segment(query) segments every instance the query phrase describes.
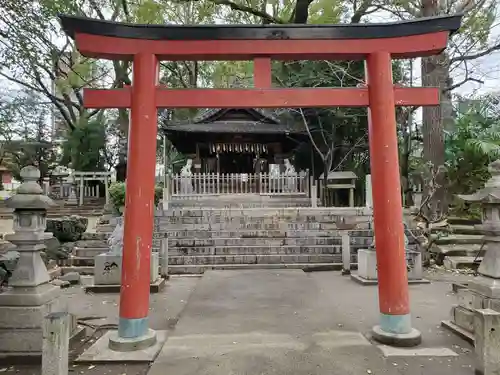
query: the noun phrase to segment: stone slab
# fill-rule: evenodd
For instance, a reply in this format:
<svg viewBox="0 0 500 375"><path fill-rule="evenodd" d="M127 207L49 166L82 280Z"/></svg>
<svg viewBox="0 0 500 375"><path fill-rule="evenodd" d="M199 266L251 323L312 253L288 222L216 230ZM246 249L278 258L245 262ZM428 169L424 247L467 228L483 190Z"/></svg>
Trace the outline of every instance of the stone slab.
<svg viewBox="0 0 500 375"><path fill-rule="evenodd" d="M108 253L104 254L100 254L95 257L94 281L95 285L119 285L121 281L122 267L122 256ZM150 282L153 283L159 278L159 254L152 251L150 259Z"/></svg>
<svg viewBox="0 0 500 375"><path fill-rule="evenodd" d="M98 285L94 284L92 285L88 285L84 286L85 292L98 293L120 293L121 287L120 285ZM161 292L166 285L166 279L158 277L154 282L150 284L150 293L157 293Z"/></svg>
<svg viewBox="0 0 500 375"><path fill-rule="evenodd" d="M102 363L111 362L128 363L153 362L163 346L167 338L167 331L156 331L157 339L155 344L148 348L141 350L122 352L114 351L109 348L109 339L114 331L109 331L101 337L90 347L81 354L75 361L78 363Z"/></svg>
<svg viewBox="0 0 500 375"><path fill-rule="evenodd" d="M390 346L382 345L377 346L382 352L385 357L413 357L417 356L432 357L455 357L459 355L449 348L443 347L419 348L398 348Z"/></svg>
<svg viewBox="0 0 500 375"><path fill-rule="evenodd" d="M358 274L351 274L351 279L356 282L362 285L367 286L374 285L378 285L378 280L370 279L366 279L362 277ZM429 284L431 280L423 279L417 280L413 279L409 279L407 283L411 285L418 284Z"/></svg>
<svg viewBox="0 0 500 375"><path fill-rule="evenodd" d="M460 337L472 345L474 345L474 334L460 327L451 321L449 320L444 320L441 322L441 326L447 329Z"/></svg>

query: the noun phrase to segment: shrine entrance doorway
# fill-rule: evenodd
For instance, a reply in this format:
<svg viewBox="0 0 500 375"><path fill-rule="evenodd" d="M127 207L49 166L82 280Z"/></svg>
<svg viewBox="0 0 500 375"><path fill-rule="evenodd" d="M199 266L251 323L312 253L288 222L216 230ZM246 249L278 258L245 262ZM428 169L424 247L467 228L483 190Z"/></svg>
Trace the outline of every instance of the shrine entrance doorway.
<svg viewBox="0 0 500 375"><path fill-rule="evenodd" d="M449 36L460 27L461 19L461 15L387 24L332 25L214 25L192 26L164 25L132 25L61 15L64 31L75 40L77 49L86 57L133 61L133 82L131 87L109 90L85 89L83 102L87 108L131 108L126 192L125 228L119 326L117 342L136 341L138 347L153 342L148 326L149 292L156 154L157 108L296 108L319 107L368 107L370 157L379 290L380 324L373 328L374 337L383 343L409 345L420 343L420 333L411 327L407 274L405 256L395 111L395 106L422 106L439 104L439 88L394 87L392 79L392 59L421 57L440 53L446 47ZM254 60L254 89L169 89L158 84L159 60L179 61L194 60ZM271 60L366 60L366 84L362 87L338 88L272 88Z"/></svg>

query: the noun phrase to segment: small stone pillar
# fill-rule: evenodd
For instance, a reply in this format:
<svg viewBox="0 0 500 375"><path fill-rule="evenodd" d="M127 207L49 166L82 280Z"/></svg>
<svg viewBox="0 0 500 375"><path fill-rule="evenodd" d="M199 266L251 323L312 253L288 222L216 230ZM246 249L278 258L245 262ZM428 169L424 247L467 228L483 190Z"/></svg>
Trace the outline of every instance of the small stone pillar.
<svg viewBox="0 0 500 375"><path fill-rule="evenodd" d="M336 220L336 226L340 233L342 240L341 245L342 243L342 262L343 264L342 275L350 275L351 271L351 255L350 236L349 232L357 227L357 223L353 222L346 222L345 218L341 218L341 220Z"/></svg>
<svg viewBox="0 0 500 375"><path fill-rule="evenodd" d="M44 240L53 234L45 233L47 208L55 203L47 196L43 195L43 191L37 182L40 176L39 170L31 165L20 170L24 182L19 187L16 194L7 200L7 206L14 209L14 222L13 227L14 233L6 235L5 239L17 246L16 250L20 253L20 257L9 281L8 289L0 295L0 353L4 356L29 356L36 357L42 355L42 327L44 318L48 313L64 310L59 300L60 288L50 284L50 278L45 265L40 255L40 251L45 249Z"/></svg>
<svg viewBox="0 0 500 375"><path fill-rule="evenodd" d="M365 192L366 198L365 202L366 207L371 208L373 208L373 201L372 188L371 175L366 175L365 178Z"/></svg>
<svg viewBox="0 0 500 375"><path fill-rule="evenodd" d="M69 356L70 326L70 315L66 312L50 313L45 317L43 327L43 342L42 365L42 375L68 375Z"/></svg>
<svg viewBox="0 0 500 375"><path fill-rule="evenodd" d="M490 309L476 309L474 319L475 341L476 363L475 370L475 375L493 375L500 374L500 313Z"/></svg>
<svg viewBox="0 0 500 375"><path fill-rule="evenodd" d="M457 292L458 298L458 305L452 308L452 321L442 321L443 325L462 335L467 333L471 341L474 335L474 317L476 309L483 309L490 308L500 313L500 195L500 159L490 164L488 169L492 177L486 184L484 188L471 195L458 195L458 197L468 202L481 203L483 220L482 224L474 226L484 234L484 247L485 255L478 269L479 275L469 282L467 288L461 289ZM495 329L500 330L500 326Z"/></svg>
<svg viewBox="0 0 500 375"><path fill-rule="evenodd" d="M84 203L85 187L84 179L84 176L82 175L79 180L79 204L81 207Z"/></svg>

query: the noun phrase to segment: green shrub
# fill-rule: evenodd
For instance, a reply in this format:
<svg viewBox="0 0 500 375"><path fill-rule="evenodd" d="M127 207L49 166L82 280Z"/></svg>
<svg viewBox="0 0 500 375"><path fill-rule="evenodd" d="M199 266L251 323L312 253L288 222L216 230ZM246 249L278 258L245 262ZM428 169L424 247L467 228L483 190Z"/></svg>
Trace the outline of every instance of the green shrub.
<svg viewBox="0 0 500 375"><path fill-rule="evenodd" d="M126 186L124 182L117 182L110 185L109 192L111 202L116 210L119 211L125 204ZM162 198L163 192L163 188L160 184L155 186L154 203L156 207Z"/></svg>

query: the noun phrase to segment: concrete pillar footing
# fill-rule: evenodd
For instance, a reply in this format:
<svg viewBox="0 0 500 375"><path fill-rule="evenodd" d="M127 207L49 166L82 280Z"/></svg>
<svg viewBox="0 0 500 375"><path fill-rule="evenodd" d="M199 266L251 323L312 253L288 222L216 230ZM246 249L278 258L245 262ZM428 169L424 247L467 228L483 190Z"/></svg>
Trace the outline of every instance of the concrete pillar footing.
<svg viewBox="0 0 500 375"><path fill-rule="evenodd" d="M157 336L155 331L151 329L148 329L147 333L142 336L134 338L123 338L118 336L118 331L114 332L110 335L109 342L109 349L114 351L125 352L129 352L134 351L143 350L152 346L156 344L157 340Z"/></svg>
<svg viewBox="0 0 500 375"><path fill-rule="evenodd" d="M420 345L422 340L421 333L417 329L412 328L410 332L405 334L398 334L384 331L378 324L372 328L372 337L377 341L383 344L391 346L400 347L411 347Z"/></svg>

